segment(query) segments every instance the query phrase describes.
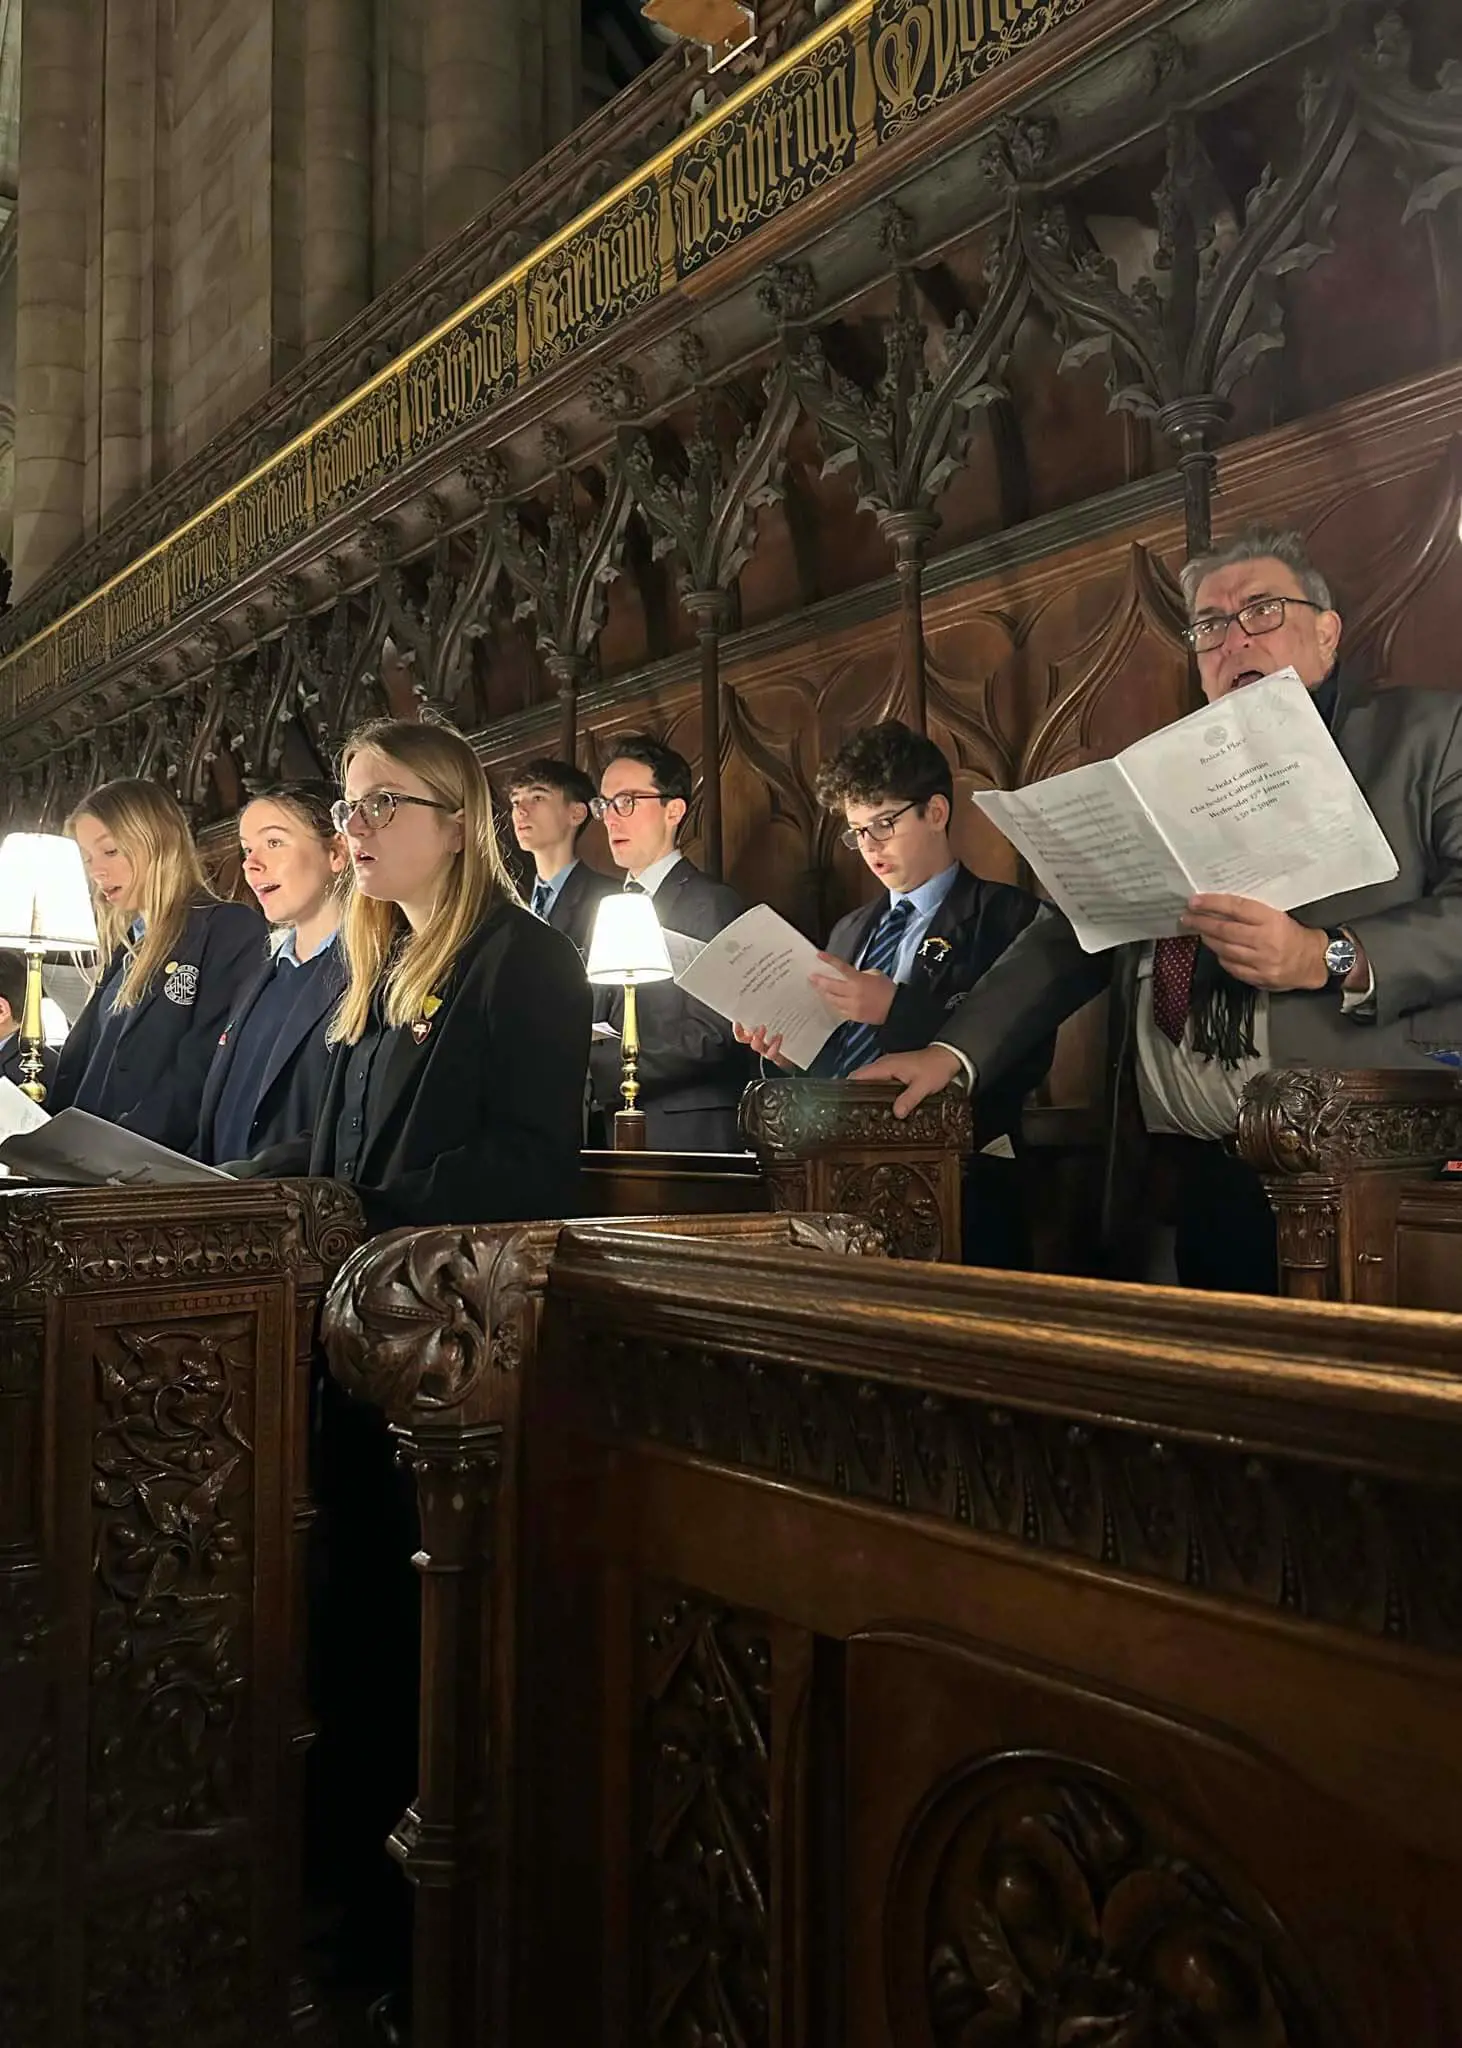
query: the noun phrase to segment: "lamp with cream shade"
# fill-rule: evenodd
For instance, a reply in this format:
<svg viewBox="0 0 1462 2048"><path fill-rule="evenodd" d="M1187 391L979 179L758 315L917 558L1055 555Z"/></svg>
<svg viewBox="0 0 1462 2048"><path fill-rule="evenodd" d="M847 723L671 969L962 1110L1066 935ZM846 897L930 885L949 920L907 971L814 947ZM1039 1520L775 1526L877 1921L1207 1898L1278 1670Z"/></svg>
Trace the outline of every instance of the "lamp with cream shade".
<svg viewBox="0 0 1462 2048"><path fill-rule="evenodd" d="M674 978L665 939L650 897L641 891L628 891L604 897L597 913L586 966L588 980L594 985L623 987L624 1001L621 1041L623 1107L613 1119L613 1149L645 1149L645 1115L637 1108L639 1047L636 996L638 986Z"/></svg>
<svg viewBox="0 0 1462 2048"><path fill-rule="evenodd" d="M93 903L79 848L69 836L13 832L0 841L0 947L22 951L27 961L26 993L20 1031L22 1091L37 1104L44 1100L43 1072L42 961L46 954L96 953L98 940Z"/></svg>

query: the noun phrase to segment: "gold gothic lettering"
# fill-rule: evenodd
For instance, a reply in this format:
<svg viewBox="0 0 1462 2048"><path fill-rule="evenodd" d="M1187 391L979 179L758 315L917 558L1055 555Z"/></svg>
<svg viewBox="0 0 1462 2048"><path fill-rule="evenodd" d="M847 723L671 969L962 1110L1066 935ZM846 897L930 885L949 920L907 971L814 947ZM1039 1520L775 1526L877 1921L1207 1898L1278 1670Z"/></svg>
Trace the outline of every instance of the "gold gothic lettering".
<svg viewBox="0 0 1462 2048"><path fill-rule="evenodd" d="M918 97L927 103L938 102L961 65L987 51L988 45L1009 41L1033 15L1053 13L1051 0L926 0L907 7L878 32L873 47L874 75L880 94L894 113L906 111Z"/></svg>
<svg viewBox="0 0 1462 2048"><path fill-rule="evenodd" d="M385 466L393 464L399 452L399 404L396 388L393 384L353 409L325 431L312 450L315 467L315 499L317 508L356 490Z"/></svg>
<svg viewBox="0 0 1462 2048"><path fill-rule="evenodd" d="M180 608L227 577L229 568L227 524L214 514L200 525L180 536L170 549L174 601Z"/></svg>
<svg viewBox="0 0 1462 2048"><path fill-rule="evenodd" d="M113 627L112 638L114 646L127 645L164 625L169 617L167 564L160 562L130 577L110 593Z"/></svg>
<svg viewBox="0 0 1462 2048"><path fill-rule="evenodd" d="M307 471L303 461L295 460L243 490L233 502L238 561L250 560L308 520L310 510Z"/></svg>
<svg viewBox="0 0 1462 2048"><path fill-rule="evenodd" d="M658 279L658 226L653 204L642 204L593 231L585 231L533 275L530 308L533 348L539 354L607 314L625 310L625 301L635 305L653 293Z"/></svg>
<svg viewBox="0 0 1462 2048"><path fill-rule="evenodd" d="M103 661L106 654L103 605L94 604L69 621L63 622L57 633L57 655L62 674L67 675L81 671Z"/></svg>
<svg viewBox="0 0 1462 2048"><path fill-rule="evenodd" d="M477 319L463 331L447 335L412 365L407 378L412 444L435 439L438 434L475 415L500 386L506 367L503 326L495 316Z"/></svg>
<svg viewBox="0 0 1462 2048"><path fill-rule="evenodd" d="M849 68L841 62L834 68L792 74L802 88L766 109L754 102L745 110L748 118L709 154L699 156L679 172L672 187L679 249L684 257L702 253L713 234L723 239L777 210L795 184L820 164L835 166L853 149L854 129L849 109Z"/></svg>

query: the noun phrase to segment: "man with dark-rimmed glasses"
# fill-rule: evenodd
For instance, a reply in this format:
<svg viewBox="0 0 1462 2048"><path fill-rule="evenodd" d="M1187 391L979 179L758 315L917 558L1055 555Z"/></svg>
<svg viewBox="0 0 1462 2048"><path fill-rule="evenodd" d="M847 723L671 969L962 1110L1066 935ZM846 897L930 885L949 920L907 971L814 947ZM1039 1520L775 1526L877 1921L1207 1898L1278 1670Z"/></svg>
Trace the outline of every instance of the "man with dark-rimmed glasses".
<svg viewBox="0 0 1462 2048"><path fill-rule="evenodd" d="M625 885L651 896L662 928L706 942L735 920L746 907L735 891L705 875L679 851L677 842L694 793L691 768L679 753L646 735L617 736L591 809L603 820L612 858L626 873ZM647 1144L651 1150L721 1152L744 1150L736 1119L740 1097L753 1070L748 1056L736 1042L731 1025L668 981L638 990L640 1108L645 1112ZM618 1039L595 1038L590 1061L593 1102L608 1122L620 1105L621 1051ZM621 1029L624 996L618 988L595 991L595 1022Z"/></svg>
<svg viewBox="0 0 1462 2048"><path fill-rule="evenodd" d="M924 1050L878 1061L865 1074L905 1081L902 1111L963 1073L983 1093L1036 1040L1106 986L1112 991L1108 1197L1109 1229L1141 1213L1140 1191L1125 1171L1140 1155L1117 1136L1142 1130L1165 1139L1177 1164L1176 1268L1186 1284L1231 1291L1272 1292L1278 1283L1274 1222L1261 1186L1231 1150L1240 1097L1249 1080L1269 1067L1429 1068L1433 1052L1462 1045L1462 692L1377 687L1338 661L1342 624L1325 581L1294 534L1255 529L1187 564L1180 578L1189 618L1186 633L1209 701L1291 665L1308 688L1397 857L1395 879L1285 912L1233 895L1193 898L1181 937L1085 955L1064 917L1046 909Z"/></svg>

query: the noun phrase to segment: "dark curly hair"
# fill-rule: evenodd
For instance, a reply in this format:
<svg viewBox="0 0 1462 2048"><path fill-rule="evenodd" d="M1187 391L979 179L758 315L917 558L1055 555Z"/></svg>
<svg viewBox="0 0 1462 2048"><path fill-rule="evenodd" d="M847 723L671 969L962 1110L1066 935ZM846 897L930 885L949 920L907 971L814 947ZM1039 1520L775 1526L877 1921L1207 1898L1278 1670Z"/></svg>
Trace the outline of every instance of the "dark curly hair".
<svg viewBox="0 0 1462 2048"><path fill-rule="evenodd" d="M848 804L913 803L923 806L940 794L953 806L953 779L949 763L937 745L896 719L857 731L818 771L815 790L819 801L827 811L842 812Z"/></svg>

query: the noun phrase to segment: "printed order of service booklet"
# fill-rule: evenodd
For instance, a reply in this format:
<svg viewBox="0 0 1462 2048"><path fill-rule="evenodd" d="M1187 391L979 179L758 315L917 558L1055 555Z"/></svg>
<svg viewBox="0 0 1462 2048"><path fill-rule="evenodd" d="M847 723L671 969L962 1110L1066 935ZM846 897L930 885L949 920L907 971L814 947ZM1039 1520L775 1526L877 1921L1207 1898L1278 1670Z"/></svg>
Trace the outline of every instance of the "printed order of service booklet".
<svg viewBox="0 0 1462 2048"><path fill-rule="evenodd" d="M1245 896L1283 911L1392 878L1399 871L1395 856L1300 677L1288 667L1138 741L1113 759L1086 765L1013 792L976 792L972 800L1017 847L1091 954L1133 941L1176 935L1188 900L1199 893Z"/></svg>

